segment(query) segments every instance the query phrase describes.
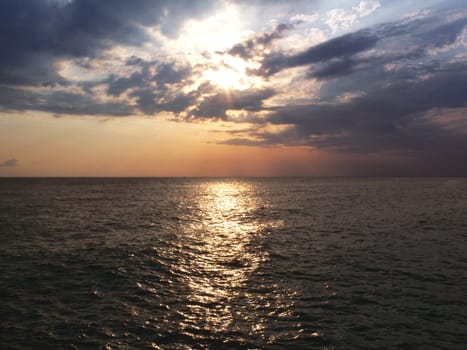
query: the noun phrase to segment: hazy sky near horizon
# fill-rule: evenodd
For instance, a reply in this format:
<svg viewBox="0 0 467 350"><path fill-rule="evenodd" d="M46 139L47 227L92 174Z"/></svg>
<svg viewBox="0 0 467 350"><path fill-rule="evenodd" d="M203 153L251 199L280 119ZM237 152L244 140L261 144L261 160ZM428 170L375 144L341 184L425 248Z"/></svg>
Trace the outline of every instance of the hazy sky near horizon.
<svg viewBox="0 0 467 350"><path fill-rule="evenodd" d="M338 0L283 1L265 0L172 1L132 0L0 0L0 176L235 176L302 175L467 175L467 5L466 1Z"/></svg>

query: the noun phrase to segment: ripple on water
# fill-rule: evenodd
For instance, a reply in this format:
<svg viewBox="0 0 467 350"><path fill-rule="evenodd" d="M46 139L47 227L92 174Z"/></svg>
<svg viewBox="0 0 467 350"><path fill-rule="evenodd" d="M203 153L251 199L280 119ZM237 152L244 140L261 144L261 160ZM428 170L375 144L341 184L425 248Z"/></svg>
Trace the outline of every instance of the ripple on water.
<svg viewBox="0 0 467 350"><path fill-rule="evenodd" d="M466 272L467 183L466 179L96 179L0 180L0 210L1 325L0 348L153 348L166 349L215 348L326 349L369 348L465 348L467 309L465 297L467 291Z"/></svg>

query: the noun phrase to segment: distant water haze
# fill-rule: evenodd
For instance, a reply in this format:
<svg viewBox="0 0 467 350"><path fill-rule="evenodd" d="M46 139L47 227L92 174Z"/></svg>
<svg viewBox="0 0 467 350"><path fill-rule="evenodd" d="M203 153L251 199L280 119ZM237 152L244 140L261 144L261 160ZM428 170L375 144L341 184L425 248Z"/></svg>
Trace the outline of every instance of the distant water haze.
<svg viewBox="0 0 467 350"><path fill-rule="evenodd" d="M467 281L464 274L467 269L467 178L188 178L14 179L0 179L0 222L1 316L0 349L50 348L263 349L464 349L467 343Z"/></svg>

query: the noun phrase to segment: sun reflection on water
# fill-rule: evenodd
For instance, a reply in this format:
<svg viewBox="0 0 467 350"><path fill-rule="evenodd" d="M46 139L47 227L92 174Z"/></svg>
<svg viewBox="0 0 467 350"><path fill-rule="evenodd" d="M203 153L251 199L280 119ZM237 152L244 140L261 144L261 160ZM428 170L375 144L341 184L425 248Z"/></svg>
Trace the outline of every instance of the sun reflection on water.
<svg viewBox="0 0 467 350"><path fill-rule="evenodd" d="M252 237L261 227L260 223L252 219L252 213L257 207L256 199L253 188L245 184L225 182L209 183L200 187L199 208L204 219L196 225L195 230L198 239L202 242L204 254L196 256L193 263L212 283L207 283L197 284L200 280L194 281L189 285L197 292L195 297L212 296L207 299L214 299L228 295L230 289L239 287L248 279L248 274L256 269L261 261L268 257L253 254L248 246Z"/></svg>
<svg viewBox="0 0 467 350"><path fill-rule="evenodd" d="M279 293L261 291L265 286L258 282L261 264L267 263L269 256L266 250L260 247L258 237L269 227L281 225L281 222L275 222L266 218L258 219L257 210L266 205L255 187L248 182L225 181L200 183L196 195L199 216L198 220L191 220L191 224L184 228L184 236L190 243L190 253L180 263L179 270L188 272L184 278L189 289L188 296L188 311L182 315L184 319L180 324L181 331L192 337L202 337L203 331L227 334L234 332L261 335L267 327L267 315L263 309L276 308L282 312L289 309L289 305ZM256 279L258 292L252 292L252 278Z"/></svg>

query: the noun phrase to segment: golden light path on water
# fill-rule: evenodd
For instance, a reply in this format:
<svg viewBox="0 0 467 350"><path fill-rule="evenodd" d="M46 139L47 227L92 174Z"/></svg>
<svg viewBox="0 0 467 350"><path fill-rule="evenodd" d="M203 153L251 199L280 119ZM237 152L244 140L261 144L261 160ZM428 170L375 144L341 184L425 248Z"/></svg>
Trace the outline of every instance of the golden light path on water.
<svg viewBox="0 0 467 350"><path fill-rule="evenodd" d="M183 313L184 321L180 323L181 330L188 336L201 339L213 333L218 335L247 334L271 341L278 335L266 334L268 323L276 317L291 317L291 294L260 275L259 270L262 264L269 263L269 253L258 245L258 236L270 229L279 227L283 224L281 220L275 220L258 216L258 211L268 205L259 194L257 188L247 182L225 181L200 183L195 198L199 213L199 219L184 228L184 237L190 246L190 253L180 260L177 269L186 273L185 277L188 288L187 312Z"/></svg>

